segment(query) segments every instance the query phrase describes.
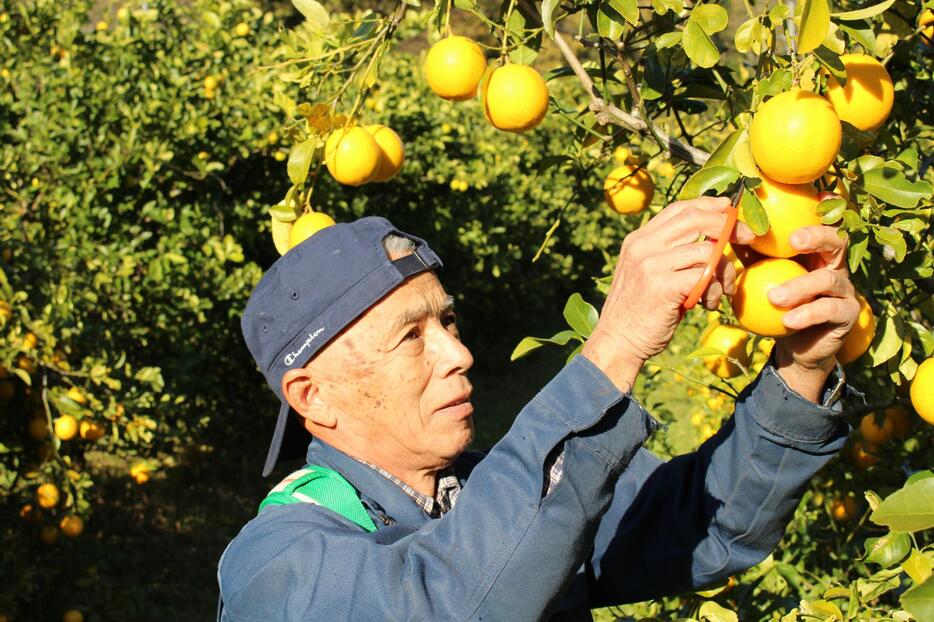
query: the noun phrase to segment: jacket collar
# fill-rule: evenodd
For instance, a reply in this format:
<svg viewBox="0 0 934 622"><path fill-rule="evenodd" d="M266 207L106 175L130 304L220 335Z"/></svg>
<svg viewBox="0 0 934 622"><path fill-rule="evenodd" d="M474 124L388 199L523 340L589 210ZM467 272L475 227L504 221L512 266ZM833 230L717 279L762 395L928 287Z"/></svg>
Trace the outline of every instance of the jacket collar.
<svg viewBox="0 0 934 622"><path fill-rule="evenodd" d="M306 463L333 469L342 475L360 493L362 501L373 509L382 512L398 524L417 527L431 519L400 487L372 468L358 461L337 449L315 438L309 445L306 456Z"/></svg>

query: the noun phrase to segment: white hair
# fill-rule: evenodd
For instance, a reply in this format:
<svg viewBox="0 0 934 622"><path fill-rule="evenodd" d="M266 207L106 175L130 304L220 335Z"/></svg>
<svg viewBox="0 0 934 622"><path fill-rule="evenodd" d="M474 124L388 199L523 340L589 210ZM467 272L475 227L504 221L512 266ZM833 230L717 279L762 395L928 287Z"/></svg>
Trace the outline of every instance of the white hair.
<svg viewBox="0 0 934 622"><path fill-rule="evenodd" d="M411 254L415 249L415 244L411 239L394 234L388 234L383 238L382 243L385 251L390 258L393 259Z"/></svg>

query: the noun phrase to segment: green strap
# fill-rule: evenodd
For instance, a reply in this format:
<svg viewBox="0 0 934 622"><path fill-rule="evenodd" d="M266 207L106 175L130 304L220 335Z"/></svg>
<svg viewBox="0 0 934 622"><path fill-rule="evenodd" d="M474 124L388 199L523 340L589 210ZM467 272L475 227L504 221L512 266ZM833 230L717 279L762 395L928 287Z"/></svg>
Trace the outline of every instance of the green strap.
<svg viewBox="0 0 934 622"><path fill-rule="evenodd" d="M271 505L284 505L303 502L316 504L326 508L349 520L368 532L376 531L376 526L366 511L355 488L336 471L315 465L308 465L289 475L273 488L259 506L258 512Z"/></svg>

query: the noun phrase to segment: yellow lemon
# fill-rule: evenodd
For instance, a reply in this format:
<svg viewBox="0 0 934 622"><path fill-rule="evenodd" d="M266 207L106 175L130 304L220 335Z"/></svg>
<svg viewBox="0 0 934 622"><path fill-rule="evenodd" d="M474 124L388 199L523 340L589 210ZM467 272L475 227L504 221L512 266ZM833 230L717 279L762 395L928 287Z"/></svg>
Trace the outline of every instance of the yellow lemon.
<svg viewBox="0 0 934 622"><path fill-rule="evenodd" d="M64 441L72 439L78 433L78 423L75 417L66 414L59 417L54 420L54 428L55 434L59 439Z"/></svg>
<svg viewBox="0 0 934 622"><path fill-rule="evenodd" d="M244 22L240 22L235 26L234 30L234 34L238 37L245 37L249 35L251 31L250 26Z"/></svg>
<svg viewBox="0 0 934 622"><path fill-rule="evenodd" d="M910 386L910 397L912 405L920 417L930 424L934 425L934 357L927 359L919 366Z"/></svg>
<svg viewBox="0 0 934 622"><path fill-rule="evenodd" d="M84 618L83 614L79 611L75 609L72 609L65 612L62 619L62 622L84 622Z"/></svg>
<svg viewBox="0 0 934 622"><path fill-rule="evenodd" d="M215 90L219 84L219 83L216 77L210 75L205 77L203 83L205 89L211 91Z"/></svg>
<svg viewBox="0 0 934 622"><path fill-rule="evenodd" d="M849 521L857 516L858 509L858 505L854 497L846 496L848 497L834 499L831 504L831 513L835 520L843 522Z"/></svg>
<svg viewBox="0 0 934 622"><path fill-rule="evenodd" d="M59 525L61 532L67 537L72 538L76 538L82 533L84 526L83 520L79 516L73 515L68 515L63 517Z"/></svg>
<svg viewBox="0 0 934 622"><path fill-rule="evenodd" d="M533 128L540 123L547 113L549 100L547 85L539 72L530 66L515 64L507 64L492 71L484 82L482 89L482 107L489 122L498 129L511 132L522 132Z"/></svg>
<svg viewBox="0 0 934 622"><path fill-rule="evenodd" d="M629 164L623 164L613 169L607 177L604 183L604 197L608 204L617 212L621 214L632 214L640 212L650 205L653 196L655 187L651 177L645 169Z"/></svg>
<svg viewBox="0 0 934 622"><path fill-rule="evenodd" d="M788 258L798 254L789 241L792 233L799 227L820 225L821 221L816 209L819 202L816 189L811 184L784 184L763 176L755 192L761 203L768 218L769 228L765 235L757 237L750 245L753 249L762 254L771 257ZM741 209L740 220L746 222L745 215Z"/></svg>
<svg viewBox="0 0 934 622"><path fill-rule="evenodd" d="M732 307L739 325L748 331L761 336L776 337L790 334L794 332L783 325L782 319L788 309L773 305L766 296L769 290L790 280L807 274L807 270L799 264L789 259L769 258L752 264L742 271L736 282L735 292L732 298Z"/></svg>
<svg viewBox="0 0 934 622"><path fill-rule="evenodd" d="M759 107L750 125L750 143L753 157L757 165L766 176L777 181L790 184L811 182L824 174L833 162L840 148L842 137L841 125L836 113L828 101L812 92L795 89L771 98Z"/></svg>
<svg viewBox="0 0 934 622"><path fill-rule="evenodd" d="M918 25L920 26L931 25L921 31L921 34L926 43L930 46L934 41L934 12L930 9L924 9L920 14L918 20Z"/></svg>
<svg viewBox="0 0 934 622"><path fill-rule="evenodd" d="M857 299L860 304L860 311L853 327L845 339L835 358L843 365L859 358L868 348L872 342L875 334L876 321L871 308L866 298L857 293Z"/></svg>
<svg viewBox="0 0 934 622"><path fill-rule="evenodd" d="M733 265L735 269L737 276L746 267L742 262L737 256L734 250L728 241L724 247L723 254Z"/></svg>
<svg viewBox="0 0 934 622"><path fill-rule="evenodd" d="M0 301L0 318L4 322L9 321L12 317L12 306L8 302L4 301Z"/></svg>
<svg viewBox="0 0 934 622"><path fill-rule="evenodd" d="M38 487L36 494L38 504L43 508L50 509L56 506L60 499L60 494L58 489L54 483L44 483Z"/></svg>
<svg viewBox="0 0 934 622"><path fill-rule="evenodd" d="M872 413L863 416L860 422L860 433L864 440L871 444L876 445L882 444L894 438L901 438L907 435L910 425L910 420L904 409L897 407L885 409L881 424L876 419L876 415Z"/></svg>
<svg viewBox="0 0 934 622"><path fill-rule="evenodd" d="M105 433L105 428L98 422L86 420L81 420L79 428L79 434L82 439L90 441L96 441L103 437Z"/></svg>
<svg viewBox="0 0 934 622"><path fill-rule="evenodd" d="M894 89L892 81L885 67L875 58L862 54L846 54L840 57L846 68L847 76L845 85L841 86L831 74L828 79L826 97L832 105L840 120L848 122L859 130L874 130L883 124L892 110L894 99Z"/></svg>
<svg viewBox="0 0 934 622"><path fill-rule="evenodd" d="M23 337L22 342L22 348L27 350L30 349L34 349L38 343L38 339L36 335L30 332Z"/></svg>
<svg viewBox="0 0 934 622"><path fill-rule="evenodd" d="M439 41L432 46L427 54L424 66L425 75L430 88L440 97L454 101L468 100L476 95L478 86L486 70L486 58L480 46L470 38L459 36L450 36Z"/></svg>
<svg viewBox="0 0 934 622"><path fill-rule="evenodd" d="M404 162L404 146L397 133L385 125L376 124L365 127L373 137L380 149L380 166L371 181L376 182L383 182L388 180L398 173Z"/></svg>
<svg viewBox="0 0 934 622"><path fill-rule="evenodd" d="M363 127L353 127L340 129L333 131L328 138L325 145L325 163L330 174L340 183L355 186L365 183L371 180L379 169L381 155L379 146L373 137Z"/></svg>
<svg viewBox="0 0 934 622"><path fill-rule="evenodd" d="M81 405L85 405L89 402L87 398L78 387L70 387L66 395L75 402Z"/></svg>
<svg viewBox="0 0 934 622"><path fill-rule="evenodd" d="M723 378L732 378L742 373L742 368L734 360L744 367L749 367L750 358L746 351L746 344L748 340L748 333L740 327L730 324L719 324L707 332L702 341L701 346L714 348L723 352L724 356L705 358L703 362L704 366L717 376Z"/></svg>
<svg viewBox="0 0 934 622"><path fill-rule="evenodd" d="M319 231L335 224L335 222L329 215L319 212L309 212L304 214L294 221L289 232L289 247L290 249L299 244Z"/></svg>
<svg viewBox="0 0 934 622"><path fill-rule="evenodd" d="M870 443L860 440L854 442L851 452L851 457L854 465L859 471L864 471L877 464L880 460L876 446Z"/></svg>

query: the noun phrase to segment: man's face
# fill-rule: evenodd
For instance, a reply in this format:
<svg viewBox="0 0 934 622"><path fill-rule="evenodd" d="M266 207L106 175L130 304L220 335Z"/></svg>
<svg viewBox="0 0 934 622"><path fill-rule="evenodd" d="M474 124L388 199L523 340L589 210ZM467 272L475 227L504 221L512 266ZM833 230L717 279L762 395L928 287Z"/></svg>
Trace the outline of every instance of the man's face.
<svg viewBox="0 0 934 622"><path fill-rule="evenodd" d="M334 434L361 458L384 463L389 459L410 469L436 469L449 465L470 443L473 437L472 406L469 399L472 388L465 374L474 362L470 351L461 343L455 323L452 301L432 272L424 272L410 279L374 306L312 360L308 367L319 388L319 397L337 418Z"/></svg>

